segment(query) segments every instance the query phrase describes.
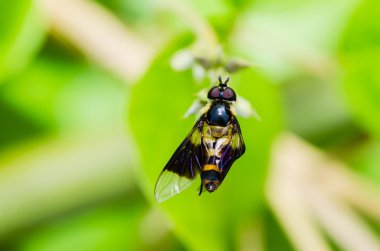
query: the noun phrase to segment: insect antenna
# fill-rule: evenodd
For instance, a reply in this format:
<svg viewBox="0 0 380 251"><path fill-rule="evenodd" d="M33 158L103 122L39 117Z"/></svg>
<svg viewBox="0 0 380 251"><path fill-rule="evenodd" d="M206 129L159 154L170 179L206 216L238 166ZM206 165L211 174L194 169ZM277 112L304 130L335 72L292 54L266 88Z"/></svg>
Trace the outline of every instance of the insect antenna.
<svg viewBox="0 0 380 251"><path fill-rule="evenodd" d="M224 82L223 81L221 76L218 77L219 82L219 86L222 87L227 87L227 83L228 83L230 78L228 76Z"/></svg>

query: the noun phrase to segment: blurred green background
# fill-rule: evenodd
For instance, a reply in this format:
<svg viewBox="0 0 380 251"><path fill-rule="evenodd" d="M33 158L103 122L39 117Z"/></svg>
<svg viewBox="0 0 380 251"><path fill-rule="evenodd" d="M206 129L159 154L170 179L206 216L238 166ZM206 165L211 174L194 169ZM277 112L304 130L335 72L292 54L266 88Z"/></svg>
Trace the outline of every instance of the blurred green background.
<svg viewBox="0 0 380 251"><path fill-rule="evenodd" d="M312 0L255 0L172 1L166 0L98 0L21 0L9 2L2 0L0 20L0 250L50 251L81 250L280 250L380 250L380 18L380 2L373 0L346 0L342 1ZM217 79L199 76L209 73L191 60L200 55L210 58L223 51L223 60L239 59L253 66L231 74L230 85L255 108L261 119L239 118L247 150L244 156L235 163L224 183L216 193L198 196L196 185L160 205L154 201L153 190L157 177L177 147L190 130L196 118L182 118L200 91L216 83ZM180 72L172 57L188 53L190 62Z"/></svg>

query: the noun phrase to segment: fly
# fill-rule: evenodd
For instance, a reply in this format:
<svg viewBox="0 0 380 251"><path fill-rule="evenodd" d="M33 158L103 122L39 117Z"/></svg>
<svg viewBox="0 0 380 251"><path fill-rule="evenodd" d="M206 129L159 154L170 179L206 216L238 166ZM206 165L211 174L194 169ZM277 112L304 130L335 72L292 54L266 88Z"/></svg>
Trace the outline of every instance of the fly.
<svg viewBox="0 0 380 251"><path fill-rule="evenodd" d="M207 96L209 101L205 108L203 113L187 136L174 153L162 171L156 183L155 190L155 197L158 202L164 201L188 188L197 177L200 176L201 182L199 196L204 189L209 192L214 192L221 184L226 176L234 161L243 155L245 151L245 147L239 124L236 117L236 113L233 105L236 101L236 94L234 90L227 86L229 78L224 81L219 76L219 84L210 89Z"/></svg>

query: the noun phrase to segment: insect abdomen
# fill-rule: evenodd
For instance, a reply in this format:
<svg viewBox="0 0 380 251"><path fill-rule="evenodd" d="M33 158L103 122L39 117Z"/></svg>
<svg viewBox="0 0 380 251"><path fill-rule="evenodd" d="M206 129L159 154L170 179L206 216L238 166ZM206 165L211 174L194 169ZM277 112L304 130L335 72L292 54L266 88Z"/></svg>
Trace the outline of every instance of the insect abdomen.
<svg viewBox="0 0 380 251"><path fill-rule="evenodd" d="M231 133L230 126L223 127L217 126L210 126L208 131L203 135L203 144L205 149L206 161L206 166L202 168L205 169L207 165L216 165L215 170L219 170L219 163L224 151L231 141Z"/></svg>

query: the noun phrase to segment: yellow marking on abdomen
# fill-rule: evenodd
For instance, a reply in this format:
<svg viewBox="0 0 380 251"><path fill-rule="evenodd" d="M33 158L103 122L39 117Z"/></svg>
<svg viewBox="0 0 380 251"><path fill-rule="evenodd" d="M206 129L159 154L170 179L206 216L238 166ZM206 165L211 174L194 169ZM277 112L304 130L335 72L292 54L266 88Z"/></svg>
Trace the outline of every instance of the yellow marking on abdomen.
<svg viewBox="0 0 380 251"><path fill-rule="evenodd" d="M203 171L205 171L214 170L219 172L219 169L217 165L213 164L206 164L203 169Z"/></svg>
<svg viewBox="0 0 380 251"><path fill-rule="evenodd" d="M208 155L210 156L214 156L215 154L215 149L209 148L211 149L207 149Z"/></svg>

